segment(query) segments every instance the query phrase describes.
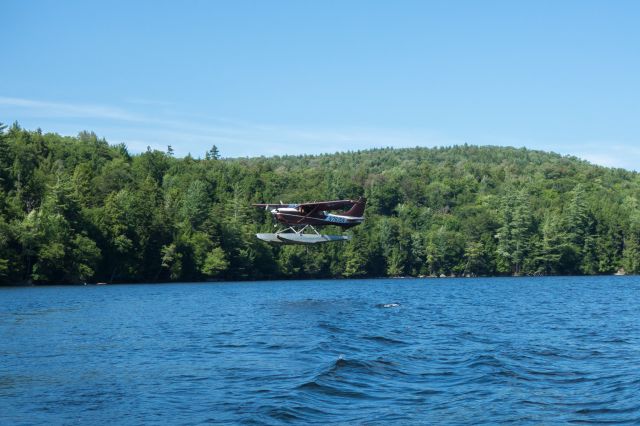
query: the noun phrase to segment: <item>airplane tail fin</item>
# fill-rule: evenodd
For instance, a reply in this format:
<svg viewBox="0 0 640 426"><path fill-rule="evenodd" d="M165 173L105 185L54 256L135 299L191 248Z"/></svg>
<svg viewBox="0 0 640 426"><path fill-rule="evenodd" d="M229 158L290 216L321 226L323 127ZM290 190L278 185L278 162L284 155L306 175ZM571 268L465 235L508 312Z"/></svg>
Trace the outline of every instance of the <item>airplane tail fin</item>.
<svg viewBox="0 0 640 426"><path fill-rule="evenodd" d="M362 217L364 214L366 202L366 198L362 197L360 197L351 208L351 209L344 213L342 214L346 216L358 217Z"/></svg>

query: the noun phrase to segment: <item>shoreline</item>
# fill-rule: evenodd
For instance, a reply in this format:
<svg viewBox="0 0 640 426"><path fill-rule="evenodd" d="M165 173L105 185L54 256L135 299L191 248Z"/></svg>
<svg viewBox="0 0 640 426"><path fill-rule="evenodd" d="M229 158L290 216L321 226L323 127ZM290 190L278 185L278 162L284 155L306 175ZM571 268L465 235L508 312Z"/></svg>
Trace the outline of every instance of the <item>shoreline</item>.
<svg viewBox="0 0 640 426"><path fill-rule="evenodd" d="M441 280L462 279L466 280L485 279L521 279L565 278L580 277L586 278L595 277L631 277L640 276L637 274L624 274L614 273L612 274L574 275L514 275L470 276L407 276L385 277L355 277L349 278L345 277L321 278L286 278L264 279L214 280L190 281L168 281L146 282L82 283L32 283L0 284L0 288L52 287L64 286L65 287L86 287L133 285L160 285L183 284L229 284L236 283L306 281L341 281L350 280L354 281L377 280Z"/></svg>

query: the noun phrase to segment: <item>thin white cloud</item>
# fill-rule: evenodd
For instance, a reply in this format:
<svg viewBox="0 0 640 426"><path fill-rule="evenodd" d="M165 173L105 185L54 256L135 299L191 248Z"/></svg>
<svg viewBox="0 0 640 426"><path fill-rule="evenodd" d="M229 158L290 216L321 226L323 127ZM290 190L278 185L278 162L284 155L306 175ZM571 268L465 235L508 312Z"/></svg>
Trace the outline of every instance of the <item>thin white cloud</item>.
<svg viewBox="0 0 640 426"><path fill-rule="evenodd" d="M592 163L608 167L622 168L630 170L638 170L640 162L640 148L631 145L621 144L617 142L605 141L593 142L585 143L580 149L580 154L576 154L577 157L583 158Z"/></svg>
<svg viewBox="0 0 640 426"><path fill-rule="evenodd" d="M153 106L162 107L168 107L175 106L175 104L171 102L149 99L134 97L124 99L124 102L135 105Z"/></svg>
<svg viewBox="0 0 640 426"><path fill-rule="evenodd" d="M140 121L140 117L130 112L123 109L99 105L83 104L74 104L44 101L0 96L0 106L7 107L17 110L21 110L26 111L35 116L46 117L92 118L96 118L125 121Z"/></svg>
<svg viewBox="0 0 640 426"><path fill-rule="evenodd" d="M44 117L87 118L107 119L114 121L106 129L115 130L124 126L131 132L135 133L139 143L141 134L146 133L151 146L171 140L177 149L185 141L201 143L210 141L227 143L232 148L243 147L242 154L232 152L232 155L245 155L251 145L256 152L252 155L260 155L264 153L266 144L282 144L284 153L313 153L343 151L384 146L414 146L429 143L459 143L459 141L447 141L419 132L396 131L387 129L344 128L335 130L299 128L288 126L268 125L217 117L204 117L197 121L168 118L153 118L122 108L100 105L76 104L7 97L0 97L0 106L8 107L13 110L20 109L30 116ZM171 103L132 98L125 101L132 104L165 106ZM92 124L84 120L77 129L85 129ZM117 139L127 138L120 131ZM97 125L98 128L106 128L102 125ZM133 122L137 127L130 127Z"/></svg>
<svg viewBox="0 0 640 426"><path fill-rule="evenodd" d="M598 153L585 153L581 158L585 159L591 163L608 167L623 167L619 159L610 155L606 154Z"/></svg>

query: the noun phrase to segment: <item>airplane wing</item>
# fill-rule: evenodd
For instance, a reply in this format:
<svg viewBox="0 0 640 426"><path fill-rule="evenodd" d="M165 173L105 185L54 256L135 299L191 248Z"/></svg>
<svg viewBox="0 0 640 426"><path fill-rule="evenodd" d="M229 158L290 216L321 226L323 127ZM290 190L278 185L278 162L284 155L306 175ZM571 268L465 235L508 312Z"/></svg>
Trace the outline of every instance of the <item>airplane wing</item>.
<svg viewBox="0 0 640 426"><path fill-rule="evenodd" d="M317 202L303 203L298 205L298 207L302 212L308 213L312 211L327 210L335 210L350 206L356 203L355 201L349 200L336 200L334 201L327 201Z"/></svg>
<svg viewBox="0 0 640 426"><path fill-rule="evenodd" d="M298 204L251 204L255 207L261 207L266 209L281 208L295 208L299 206Z"/></svg>
<svg viewBox="0 0 640 426"><path fill-rule="evenodd" d="M298 204L267 204L269 203L251 204L255 207L261 207L266 209L289 208L298 208L302 212L307 214L311 212L315 212L325 210L336 210L353 206L357 201L352 200L336 200L332 201L309 202Z"/></svg>

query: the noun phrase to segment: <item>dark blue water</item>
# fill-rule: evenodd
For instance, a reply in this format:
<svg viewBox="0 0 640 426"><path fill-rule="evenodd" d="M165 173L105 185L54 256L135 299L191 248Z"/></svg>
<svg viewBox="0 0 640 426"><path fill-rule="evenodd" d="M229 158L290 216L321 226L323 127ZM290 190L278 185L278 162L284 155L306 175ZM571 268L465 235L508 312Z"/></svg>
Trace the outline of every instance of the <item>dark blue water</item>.
<svg viewBox="0 0 640 426"><path fill-rule="evenodd" d="M640 423L640 279L635 277L597 277L587 278L366 280L24 288L0 288L0 424L168 424L231 423L262 424L307 423L391 424L470 423Z"/></svg>

